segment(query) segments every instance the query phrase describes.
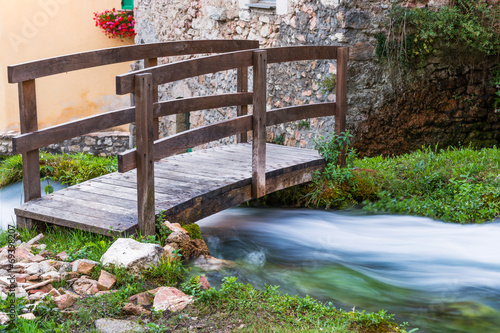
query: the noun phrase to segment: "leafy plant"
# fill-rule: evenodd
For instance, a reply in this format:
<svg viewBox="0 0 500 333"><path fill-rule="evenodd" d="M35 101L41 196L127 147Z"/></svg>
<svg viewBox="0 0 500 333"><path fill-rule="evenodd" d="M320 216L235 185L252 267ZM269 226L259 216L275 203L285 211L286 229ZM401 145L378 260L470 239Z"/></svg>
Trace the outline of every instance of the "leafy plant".
<svg viewBox="0 0 500 333"><path fill-rule="evenodd" d="M309 129L310 127L310 121L308 120L300 120L297 125L297 126L299 130L304 129Z"/></svg>
<svg viewBox="0 0 500 333"><path fill-rule="evenodd" d="M334 92L336 88L336 81L337 77L335 73L332 73L324 78L319 84L322 92Z"/></svg>
<svg viewBox="0 0 500 333"><path fill-rule="evenodd" d="M201 293L202 289L201 290L200 276L198 275L199 276L194 276L190 278L186 281L181 284L180 286L182 291L188 295L194 296L198 296Z"/></svg>
<svg viewBox="0 0 500 333"><path fill-rule="evenodd" d="M163 255L160 261L156 266L152 266L146 271L145 276L155 279L159 282L166 283L175 287L178 283L184 276L187 270L180 259L182 256L178 250L173 251L174 258L169 257L165 258Z"/></svg>

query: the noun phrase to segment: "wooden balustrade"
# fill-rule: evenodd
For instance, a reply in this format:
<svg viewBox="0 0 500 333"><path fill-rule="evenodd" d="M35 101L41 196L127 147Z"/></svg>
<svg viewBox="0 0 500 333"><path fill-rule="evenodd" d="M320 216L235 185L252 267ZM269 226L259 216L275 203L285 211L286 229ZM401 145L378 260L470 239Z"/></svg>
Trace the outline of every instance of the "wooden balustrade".
<svg viewBox="0 0 500 333"><path fill-rule="evenodd" d="M346 47L326 46L305 46L257 49L258 43L253 41L191 41L141 45L88 52L43 60L9 67L9 82L19 82L21 129L22 134L13 139L14 153L23 153L23 168L25 179L25 201L40 197L40 186L38 148L92 132L133 122L136 122L137 148L118 155L119 171L124 172L137 168L137 188L138 222L141 233L146 236L155 232L154 161L221 138L238 135L238 142L247 142L247 132L252 130L252 197L257 198L266 194L266 127L286 122L315 117L335 116L335 133L344 132L347 103L347 63L350 50ZM117 94L135 93L135 105L129 108L112 111L40 130L37 127L36 113L35 78L80 69L136 59L144 59L147 68L115 77ZM267 64L316 59L337 59L336 101L332 103L322 103L288 107L266 111ZM158 102L158 85L206 74L237 69L237 92L233 93ZM158 117L229 106L237 106L237 117L190 130L158 140ZM157 57L176 55L225 52L224 53L157 66ZM253 67L253 92L248 92L248 67ZM248 115L248 105L253 105L253 115ZM345 164L345 151L339 163Z"/></svg>

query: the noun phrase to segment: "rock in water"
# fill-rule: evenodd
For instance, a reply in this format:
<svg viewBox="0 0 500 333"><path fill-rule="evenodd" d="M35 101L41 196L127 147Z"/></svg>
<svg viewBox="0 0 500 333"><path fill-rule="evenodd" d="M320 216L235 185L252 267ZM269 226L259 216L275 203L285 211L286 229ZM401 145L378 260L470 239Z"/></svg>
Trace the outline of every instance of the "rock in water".
<svg viewBox="0 0 500 333"><path fill-rule="evenodd" d="M152 265L156 266L160 261L163 249L159 244L151 244L141 243L129 238L118 238L111 246L101 258L102 266L114 265L117 267L125 267L132 275L140 276L141 271L148 269Z"/></svg>

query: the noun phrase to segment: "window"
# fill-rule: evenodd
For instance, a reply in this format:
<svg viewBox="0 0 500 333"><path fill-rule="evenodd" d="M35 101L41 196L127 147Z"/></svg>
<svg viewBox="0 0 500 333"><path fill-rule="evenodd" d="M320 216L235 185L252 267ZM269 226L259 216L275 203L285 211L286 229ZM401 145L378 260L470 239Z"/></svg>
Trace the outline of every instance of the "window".
<svg viewBox="0 0 500 333"><path fill-rule="evenodd" d="M122 0L121 2L122 6L122 9L127 10L133 10L134 6L134 0Z"/></svg>
<svg viewBox="0 0 500 333"><path fill-rule="evenodd" d="M276 0L268 0L264 1L260 1L251 3L248 3L245 5L251 8L270 9L276 9Z"/></svg>

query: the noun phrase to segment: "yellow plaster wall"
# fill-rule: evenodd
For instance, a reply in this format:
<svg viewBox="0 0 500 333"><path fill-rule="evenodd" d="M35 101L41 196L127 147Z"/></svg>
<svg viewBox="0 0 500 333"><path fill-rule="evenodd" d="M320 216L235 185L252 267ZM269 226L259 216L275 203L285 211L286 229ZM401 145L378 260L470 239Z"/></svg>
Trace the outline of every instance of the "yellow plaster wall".
<svg viewBox="0 0 500 333"><path fill-rule="evenodd" d="M1 15L0 22L0 132L19 131L19 120L17 84L7 83L7 66L23 62L83 51L133 44L133 39L128 39L124 42L106 37L100 28L96 27L92 13L121 7L121 0L0 0ZM68 121L130 105L129 96L116 96L115 91L115 76L127 72L130 68L128 63L124 63L67 73L36 80L37 88L38 123L40 129ZM127 130L129 126L123 126L120 130Z"/></svg>

